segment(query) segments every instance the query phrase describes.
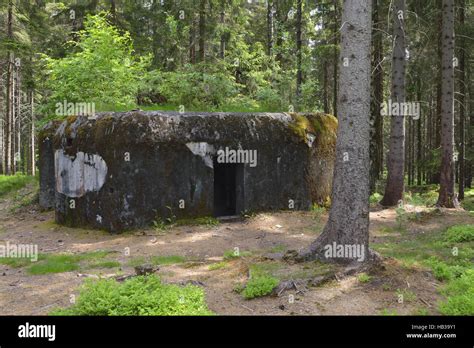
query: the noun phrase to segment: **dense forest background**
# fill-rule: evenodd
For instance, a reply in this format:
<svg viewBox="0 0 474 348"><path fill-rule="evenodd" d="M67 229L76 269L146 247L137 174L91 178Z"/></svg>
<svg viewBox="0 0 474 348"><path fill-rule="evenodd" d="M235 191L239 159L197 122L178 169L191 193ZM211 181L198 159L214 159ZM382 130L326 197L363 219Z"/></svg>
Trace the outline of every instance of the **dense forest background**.
<svg viewBox="0 0 474 348"><path fill-rule="evenodd" d="M0 138L1 174L13 174L19 172L34 174L36 153L35 136L37 129L49 119L83 113L139 109L156 110L325 112L337 116L337 84L341 62L339 58L342 3L338 0L313 1L297 0L262 1L222 0L144 0L140 1L106 0L51 1L41 0L1 0L0 5ZM410 186L440 183L441 158L442 54L444 42L442 35L442 2L437 0L403 1L402 22L403 42L397 42L396 25L397 1L373 0L372 12L371 171L371 192L383 192L387 170L387 153L390 141L403 143L403 180ZM470 0L456 0L455 5L455 92L453 96L455 112L454 145L455 178L459 186L459 198L463 198L463 188L471 186L474 167L473 39L474 35L473 6ZM404 48L404 100L420 104L419 117L405 117L401 134L391 133L390 116L383 116L382 103L387 102L393 90L395 47Z"/></svg>

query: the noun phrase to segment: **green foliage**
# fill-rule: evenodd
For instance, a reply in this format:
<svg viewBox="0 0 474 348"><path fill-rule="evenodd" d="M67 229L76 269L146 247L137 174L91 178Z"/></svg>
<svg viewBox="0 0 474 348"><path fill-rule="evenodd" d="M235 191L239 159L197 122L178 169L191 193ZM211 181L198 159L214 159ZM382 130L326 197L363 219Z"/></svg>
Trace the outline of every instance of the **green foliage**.
<svg viewBox="0 0 474 348"><path fill-rule="evenodd" d="M474 315L474 269L467 269L459 278L455 279L446 286L442 291L445 296L447 296L447 300L440 303L439 308L440 312L445 315Z"/></svg>
<svg viewBox="0 0 474 348"><path fill-rule="evenodd" d="M267 295L272 292L272 291L279 283L278 279L269 275L259 275L255 276L252 276L247 283L245 288L242 292L242 294L245 299L250 299Z"/></svg>
<svg viewBox="0 0 474 348"><path fill-rule="evenodd" d="M402 231L405 229L405 225L408 220L408 216L404 208L400 207L398 207L395 211L396 213L397 230Z"/></svg>
<svg viewBox="0 0 474 348"><path fill-rule="evenodd" d="M144 102L149 103L156 102L160 100L170 103L177 106L183 105L185 109L192 108L203 108L205 109L218 107L226 103L231 98L237 96L238 92L238 86L233 78L222 70L224 67L202 64L186 65L179 71L152 71L147 74L146 78L141 85L140 93L146 96Z"/></svg>
<svg viewBox="0 0 474 348"><path fill-rule="evenodd" d="M193 226L194 225L205 225L210 227L219 225L221 223L216 218L212 217L208 216L210 217L203 217L184 219L179 219L176 221L176 225L180 226L187 225Z"/></svg>
<svg viewBox="0 0 474 348"><path fill-rule="evenodd" d="M98 251L94 252L91 252L79 254L40 254L37 262L33 262L27 270L28 274L37 275L75 271L81 269L112 268L120 266L119 262L108 260L104 260L110 252L106 251Z"/></svg>
<svg viewBox="0 0 474 348"><path fill-rule="evenodd" d="M145 264L149 264L157 266L158 265L165 265L182 263L186 261L186 258L182 256L178 255L171 255L167 256L155 256L147 257L139 256L141 257L132 258L128 263L128 265L132 267L139 266Z"/></svg>
<svg viewBox="0 0 474 348"><path fill-rule="evenodd" d="M19 174L8 176L4 175L0 175L0 197L4 196L10 192L18 190L22 188L35 180L36 177Z"/></svg>
<svg viewBox="0 0 474 348"><path fill-rule="evenodd" d="M444 240L448 243L452 244L457 243L469 242L474 241L474 224L469 224L467 225L456 225L449 228L445 233Z"/></svg>
<svg viewBox="0 0 474 348"><path fill-rule="evenodd" d="M228 250L224 252L223 256L224 260L229 260L236 259L242 257L246 257L251 255L251 252L247 251L243 251L243 252L237 249L233 249L235 250Z"/></svg>
<svg viewBox="0 0 474 348"><path fill-rule="evenodd" d="M94 281L89 279L80 290L80 294L75 304L69 308L56 310L49 314L56 315L112 316L123 315L129 316L138 315L142 316L151 315L157 316L178 315L208 315L212 314L205 303L204 292L201 288L191 285L183 287L172 285L163 284L157 276L138 276L127 280L121 283L111 279Z"/></svg>
<svg viewBox="0 0 474 348"><path fill-rule="evenodd" d="M358 275L358 281L362 283L367 283L371 281L372 277L369 275L365 273L362 273Z"/></svg>
<svg viewBox="0 0 474 348"><path fill-rule="evenodd" d="M44 111L51 115L56 109L56 103L70 102L75 103L96 103L96 110L101 110L103 105L134 105L140 79L149 60L149 56L144 56L137 61L133 56L133 50L130 35L126 32L122 34L107 21L105 12L92 16L88 16L84 24L84 30L79 31L78 40L69 42L68 56L56 59L44 56L45 66L48 72L47 88L51 91Z"/></svg>
<svg viewBox="0 0 474 348"><path fill-rule="evenodd" d="M382 197L383 197L380 193L376 192L372 194L369 199L371 205L372 204L376 204L381 201Z"/></svg>
<svg viewBox="0 0 474 348"><path fill-rule="evenodd" d="M217 270L225 268L228 264L226 261L220 261L222 262L217 262L212 264L208 266L208 268L210 271Z"/></svg>

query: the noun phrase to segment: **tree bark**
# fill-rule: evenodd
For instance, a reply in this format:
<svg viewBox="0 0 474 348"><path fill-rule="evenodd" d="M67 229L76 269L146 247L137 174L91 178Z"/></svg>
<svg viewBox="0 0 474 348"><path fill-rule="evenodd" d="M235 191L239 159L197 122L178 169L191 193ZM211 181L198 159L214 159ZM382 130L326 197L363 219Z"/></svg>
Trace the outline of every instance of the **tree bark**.
<svg viewBox="0 0 474 348"><path fill-rule="evenodd" d="M368 249L369 237L369 172L370 166L369 157L370 129L370 81L371 63L370 58L371 36L371 2L364 0L344 1L342 18L343 26L341 36L341 41L339 87L339 121L336 148L336 160L332 193L332 202L328 221L322 233L311 245L308 251L301 254L302 259L319 259L327 261L350 263L360 261L350 257L346 254L342 257L332 258L327 256L326 252L329 245L358 246L364 249L365 256L362 262L371 260L373 255Z"/></svg>
<svg viewBox="0 0 474 348"><path fill-rule="evenodd" d="M30 149L30 166L31 170L30 174L34 176L35 176L36 172L35 154L36 152L35 145L35 122L36 122L34 106L34 90L30 90L30 104L31 122Z"/></svg>
<svg viewBox="0 0 474 348"><path fill-rule="evenodd" d="M380 0L373 0L373 32L372 30L373 45L372 68L373 72L372 79L372 94L373 98L371 102L371 131L370 154L371 163L370 184L370 189L371 193L375 192L376 182L379 178L382 171L381 167L383 167L383 119L381 115L381 110L380 106L383 100L383 76L382 63L383 55L382 34L380 30Z"/></svg>
<svg viewBox="0 0 474 348"><path fill-rule="evenodd" d="M205 42L206 20L206 0L200 0L199 19L199 42L198 61L200 62L204 62L205 58Z"/></svg>
<svg viewBox="0 0 474 348"><path fill-rule="evenodd" d="M219 55L221 59L224 59L225 57L226 45L226 38L224 33L222 33L220 39L220 48ZM225 1L223 0L221 2L220 22L220 23L223 28L225 24Z"/></svg>
<svg viewBox="0 0 474 348"><path fill-rule="evenodd" d="M387 164L388 176L383 199L379 202L383 206L393 206L403 199L404 185L404 169L405 165L404 161L405 151L405 118L402 112L402 115L390 115L390 122L391 128ZM392 103L405 103L405 27L404 21L405 15L405 0L394 0L393 19L393 34L395 42L392 60L392 74L391 99Z"/></svg>
<svg viewBox="0 0 474 348"><path fill-rule="evenodd" d="M12 159L11 155L12 143L12 124L13 104L13 53L10 47L7 57L7 65L6 88L6 108L4 128L5 128L5 144L4 151L5 167L4 171L6 175L12 175ZM7 37L10 42L13 40L13 0L10 0L8 4L7 17Z"/></svg>
<svg viewBox="0 0 474 348"><path fill-rule="evenodd" d="M267 54L268 56L272 56L273 52L273 1L269 0L267 0Z"/></svg>
<svg viewBox="0 0 474 348"><path fill-rule="evenodd" d="M338 87L337 83L338 77L338 55L339 33L339 14L338 16L339 7L338 0L334 0L334 33L335 40L333 52L333 56L334 60L333 65L333 115L337 118L337 93Z"/></svg>
<svg viewBox="0 0 474 348"><path fill-rule="evenodd" d="M459 172L458 176L459 184L459 193L458 198L460 200L464 199L465 177L465 113L466 109L465 100L466 91L465 66L465 41L464 36L460 36L459 69L459 138L460 145L459 148ZM464 27L465 17L465 4L464 0L460 0L460 5L459 22L461 27Z"/></svg>
<svg viewBox="0 0 474 348"><path fill-rule="evenodd" d="M437 205L442 207L451 208L459 207L459 204L454 189L455 183L454 156L454 66L453 62L454 54L454 0L442 0L442 59L441 63L442 67L441 94L442 94L441 107L441 148L442 154L440 170L440 190Z"/></svg>
<svg viewBox="0 0 474 348"><path fill-rule="evenodd" d="M302 0L297 0L297 9L296 32L296 45L297 65L296 88L296 100L297 110L301 109L301 98L302 74Z"/></svg>
<svg viewBox="0 0 474 348"><path fill-rule="evenodd" d="M189 60L191 64L195 64L196 62L196 47L195 38L196 40L195 19L194 14L192 14L189 33Z"/></svg>

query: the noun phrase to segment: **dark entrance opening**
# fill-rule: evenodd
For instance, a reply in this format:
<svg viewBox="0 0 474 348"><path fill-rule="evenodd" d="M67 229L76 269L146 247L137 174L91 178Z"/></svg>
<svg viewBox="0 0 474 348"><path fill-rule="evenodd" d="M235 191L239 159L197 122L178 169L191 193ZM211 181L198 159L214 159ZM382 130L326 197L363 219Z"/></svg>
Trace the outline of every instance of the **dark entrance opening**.
<svg viewBox="0 0 474 348"><path fill-rule="evenodd" d="M240 165L227 163L219 163L214 159L214 216L228 216L236 214L237 202L237 173Z"/></svg>

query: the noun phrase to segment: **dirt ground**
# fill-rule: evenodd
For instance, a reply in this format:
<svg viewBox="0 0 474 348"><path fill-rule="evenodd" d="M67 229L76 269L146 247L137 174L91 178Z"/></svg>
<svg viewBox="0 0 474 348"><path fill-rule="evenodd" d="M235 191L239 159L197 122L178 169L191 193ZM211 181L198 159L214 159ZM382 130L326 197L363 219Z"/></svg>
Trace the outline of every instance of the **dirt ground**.
<svg viewBox="0 0 474 348"><path fill-rule="evenodd" d="M374 273L370 282L361 282L356 275L333 281L318 287L308 287L305 292L287 291L278 296L268 296L247 301L234 291L236 284L246 282L249 264L264 260L264 256L277 250L299 249L306 246L318 236L326 221L328 214L324 213L315 219L315 214L311 212L281 212L260 214L241 222L222 223L216 226L180 226L162 232L152 229L140 230L117 235L112 235L102 231L68 228L54 224L54 212L41 212L35 204L12 211L12 201L4 198L0 203L0 243L38 244L40 253L78 253L101 250L114 251L111 258L120 262L121 268L96 270L89 272L107 277L119 272L126 275L134 273L134 269L127 263L134 257L160 255L180 255L186 257L187 262L170 265L161 265L157 273L165 282L199 281L205 290L207 303L212 311L222 315L375 315L387 310L402 314L414 314L420 307L431 314L436 314L436 303L442 298L436 290L441 286L428 270L404 267L395 259L384 258L383 267ZM13 268L0 264L0 315L45 315L54 308L68 306L70 295L78 293L78 288L88 275L80 271L41 275L29 275L24 268ZM421 224L410 224L408 234L426 233L459 223L464 223L472 217L458 211L446 211L440 216L431 216ZM386 235L386 228L394 227L396 215L394 209L371 211L371 243L382 243ZM209 265L222 260L224 252L238 247L240 252L251 251L251 255L228 261L227 267L209 271ZM416 294L416 300L398 303L396 289L407 289ZM304 271L302 265L292 265L287 268L296 275ZM130 250L130 255L126 255L125 250Z"/></svg>

